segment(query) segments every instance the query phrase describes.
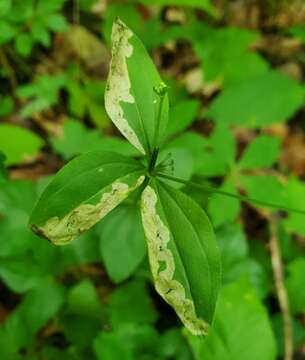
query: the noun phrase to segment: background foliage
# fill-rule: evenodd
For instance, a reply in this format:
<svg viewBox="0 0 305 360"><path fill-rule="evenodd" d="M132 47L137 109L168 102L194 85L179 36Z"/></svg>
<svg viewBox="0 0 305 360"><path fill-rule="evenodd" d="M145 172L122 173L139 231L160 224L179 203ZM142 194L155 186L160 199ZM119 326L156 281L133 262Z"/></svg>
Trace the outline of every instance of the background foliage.
<svg viewBox="0 0 305 360"><path fill-rule="evenodd" d="M288 294L293 334L295 359L305 359L305 221L302 215L273 212L218 195L213 195L188 187L183 189L205 208L212 220L222 254L223 270L223 285L211 334L204 340L193 337L183 329L172 310L158 297L153 289L147 262L143 231L132 199L113 211L91 231L66 247L56 247L37 237L27 229L28 217L39 195L55 172L76 155L95 149L114 150L125 155L138 156L138 152L118 134L105 113L103 97L110 56L110 33L113 19L118 16L134 30L149 50L170 90L170 122L163 156L172 153L174 175L258 199L305 210L305 129L304 125L305 73L305 7L303 1L152 0L128 1L81 0L77 3L69 0L1 0L0 6L0 353L2 360L58 360L175 359L180 360L275 359L284 357L283 315L274 278L278 267L272 266L274 255L271 238L275 237L280 248L284 279L280 282Z"/></svg>

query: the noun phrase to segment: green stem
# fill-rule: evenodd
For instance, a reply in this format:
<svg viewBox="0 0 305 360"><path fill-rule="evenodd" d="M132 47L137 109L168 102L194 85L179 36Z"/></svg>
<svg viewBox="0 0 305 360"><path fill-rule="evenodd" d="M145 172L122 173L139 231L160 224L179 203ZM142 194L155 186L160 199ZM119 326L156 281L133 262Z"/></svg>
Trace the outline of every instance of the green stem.
<svg viewBox="0 0 305 360"><path fill-rule="evenodd" d="M156 164L157 159L159 151L160 150L156 148L156 150L155 148L150 159L148 170L149 174L150 173L153 171Z"/></svg>
<svg viewBox="0 0 305 360"><path fill-rule="evenodd" d="M292 208L271 203L256 199L250 198L241 195L235 194L221 190L215 188L207 185L204 185L185 180L168 175L158 173L157 176L166 179L179 183L193 187L212 193L214 193L222 195L233 198L250 203L251 203L263 206L269 208L280 209L289 212L297 213L300 214L305 215L305 210L303 210Z"/></svg>
<svg viewBox="0 0 305 360"><path fill-rule="evenodd" d="M158 110L157 119L156 128L154 136L154 141L153 143L155 148L158 147L157 144L158 138L159 140L160 127L160 123L162 112L163 105L164 99L164 95L159 95L160 97L160 102Z"/></svg>

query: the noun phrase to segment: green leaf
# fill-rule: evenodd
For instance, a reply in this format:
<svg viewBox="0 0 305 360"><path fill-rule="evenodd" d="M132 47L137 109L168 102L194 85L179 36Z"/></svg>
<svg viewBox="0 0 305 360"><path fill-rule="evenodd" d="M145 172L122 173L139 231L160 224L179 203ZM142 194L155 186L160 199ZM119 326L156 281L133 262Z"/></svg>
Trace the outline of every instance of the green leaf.
<svg viewBox="0 0 305 360"><path fill-rule="evenodd" d="M293 314L300 313L305 313L305 291L304 287L305 269L305 259L300 257L295 260L288 265L288 275L285 284L288 292L290 304L290 308Z"/></svg>
<svg viewBox="0 0 305 360"><path fill-rule="evenodd" d="M168 128L167 126L166 135L168 136L172 136L186 129L195 119L199 109L200 103L196 100L184 100L174 105L170 110Z"/></svg>
<svg viewBox="0 0 305 360"><path fill-rule="evenodd" d="M126 280L136 269L143 260L146 253L146 248L144 239L144 235L138 208L133 205L124 205L119 207L112 212L99 224L100 244L100 248L103 260L108 274L112 280L116 283Z"/></svg>
<svg viewBox="0 0 305 360"><path fill-rule="evenodd" d="M12 97L8 96L0 96L0 116L5 116L11 114L14 108L14 102Z"/></svg>
<svg viewBox="0 0 305 360"><path fill-rule="evenodd" d="M65 337L73 344L83 348L88 347L92 340L98 333L100 329L101 319L101 304L99 300L97 292L93 284L88 280L83 280L70 289L67 296L67 303L65 307L65 312L61 320L61 325L64 331Z"/></svg>
<svg viewBox="0 0 305 360"><path fill-rule="evenodd" d="M305 43L305 25L303 24L299 24L301 25L296 25L290 28L289 31L292 35L298 38L303 42Z"/></svg>
<svg viewBox="0 0 305 360"><path fill-rule="evenodd" d="M242 274L240 271L240 266L246 259L248 255L248 250L247 241L244 234L239 226L230 224L228 226L220 228L216 233L217 238L219 245L221 253L223 283L229 283L238 280Z"/></svg>
<svg viewBox="0 0 305 360"><path fill-rule="evenodd" d="M155 147L158 147L163 139L168 118L168 99L164 85L154 65L141 42L122 21L118 20L113 24L112 39L112 57L105 95L105 104L107 112L111 119L122 133L141 153L150 155ZM158 91L161 95L157 95Z"/></svg>
<svg viewBox="0 0 305 360"><path fill-rule="evenodd" d="M287 206L298 209L305 210L305 184L297 178L290 178L286 187L285 188L285 193L287 197L286 204ZM288 232L293 233L297 233L305 236L304 215L300 214L289 213L288 218L284 220L285 225Z"/></svg>
<svg viewBox="0 0 305 360"><path fill-rule="evenodd" d="M293 116L296 111L304 104L305 88L294 80L276 71L269 71L269 72L251 79L251 81L245 81L229 87L224 90L211 104L206 114L207 117L210 117L219 123L239 125L255 128L268 125L286 120Z"/></svg>
<svg viewBox="0 0 305 360"><path fill-rule="evenodd" d="M239 214L241 208L239 200L230 197L226 197L222 195L213 194L209 202L208 207L208 212L211 217L212 222L215 227L221 226L226 223L233 222ZM220 188L220 190L229 192L234 194L238 194L234 184L231 180L227 180Z"/></svg>
<svg viewBox="0 0 305 360"><path fill-rule="evenodd" d="M136 156L140 154L132 145L125 140L116 137L106 136L102 136L99 130L95 129L88 129L82 124L73 120L68 120L64 123L63 130L63 135L59 137L51 137L50 141L55 151L66 159L70 159L76 155L82 154L87 152L99 150L116 152L126 156Z"/></svg>
<svg viewBox="0 0 305 360"><path fill-rule="evenodd" d="M183 323L193 334L201 335L206 334L213 317L218 292L220 284L220 264L219 253L212 227L204 211L190 198L181 192L170 187L163 183L152 180L142 193L142 218L145 234L147 239L149 260L156 290L163 298L167 302L172 306Z"/></svg>
<svg viewBox="0 0 305 360"><path fill-rule="evenodd" d="M98 295L94 286L89 280L84 280L79 283L70 289L67 298L67 311L71 313L93 317L97 317L99 312L101 309L101 305L99 300Z"/></svg>
<svg viewBox="0 0 305 360"><path fill-rule="evenodd" d="M0 3L0 16L3 16L8 14L11 9L12 5L12 0L2 0Z"/></svg>
<svg viewBox="0 0 305 360"><path fill-rule="evenodd" d="M159 154L157 166L159 165L162 166L162 173L170 175L186 180L190 180L193 174L194 170L194 162L192 154L187 148L169 148L160 152ZM168 183L175 188L180 188L184 185L178 183L174 183L171 181L164 181Z"/></svg>
<svg viewBox="0 0 305 360"><path fill-rule="evenodd" d="M277 137L274 137L266 135L260 135L253 140L248 146L242 155L238 165L240 169L253 169L263 167L271 167L277 159L280 149L281 139Z"/></svg>
<svg viewBox="0 0 305 360"><path fill-rule="evenodd" d="M41 112L47 109L56 104L57 104L60 90L62 88L66 85L67 79L66 75L61 73L52 76L48 75L42 75L36 78L32 83L20 86L16 92L17 96L22 99L26 99L30 100L28 104L25 105L21 111L21 115L26 118L30 116L34 113Z"/></svg>
<svg viewBox="0 0 305 360"><path fill-rule="evenodd" d="M280 357L284 357L285 351L285 338L283 332L284 327L282 315L279 313L274 316L273 315L272 321L273 329L277 340L278 346L278 354ZM293 318L292 317L293 335L294 349L298 349L300 347L304 344L305 338L305 330L301 323L297 319Z"/></svg>
<svg viewBox="0 0 305 360"><path fill-rule="evenodd" d="M23 56L28 56L30 53L32 49L33 44L32 39L27 33L21 33L16 37L15 42L15 44L17 53Z"/></svg>
<svg viewBox="0 0 305 360"><path fill-rule="evenodd" d="M223 283L228 284L238 280L247 274L251 282L260 298L264 298L268 293L272 287L273 282L272 273L270 278L267 272L260 263L249 256L249 251L247 241L244 234L239 226L229 224L228 226L220 228L216 233L217 238L221 251Z"/></svg>
<svg viewBox="0 0 305 360"><path fill-rule="evenodd" d="M0 150L0 186L5 183L6 183L8 175L7 170L4 164L6 157Z"/></svg>
<svg viewBox="0 0 305 360"><path fill-rule="evenodd" d="M30 291L26 296L22 302L8 319L0 328L0 349L7 349L9 353L17 353L20 348L27 346L35 335L56 313L63 304L63 288L59 285L55 283L52 279L47 278L40 282L38 286Z"/></svg>
<svg viewBox="0 0 305 360"><path fill-rule="evenodd" d="M109 306L109 313L110 323L113 328L117 329L126 324L151 324L155 322L158 316L156 311L153 306L152 300L149 295L147 285L141 280L133 280L116 289L111 296Z"/></svg>
<svg viewBox="0 0 305 360"><path fill-rule="evenodd" d="M94 340L94 349L97 355L97 360L109 360L120 359L133 360L134 358L131 350L127 343L120 338L117 334L112 332L110 333L105 332L101 332L99 336Z"/></svg>
<svg viewBox="0 0 305 360"><path fill-rule="evenodd" d="M215 129L211 135L207 140L202 152L199 156L200 165L197 171L197 173L206 177L210 177L222 175L229 173L235 163L236 151L236 141L232 133L228 127L221 124L219 124Z"/></svg>
<svg viewBox="0 0 305 360"><path fill-rule="evenodd" d="M68 25L65 18L60 14L55 14L57 13L49 15L48 15L46 19L45 20L47 25L49 29L55 32L62 32L68 29Z"/></svg>
<svg viewBox="0 0 305 360"><path fill-rule="evenodd" d="M259 175L247 176L241 175L239 177L239 181L242 186L245 190L248 197L258 200L265 201L267 198L269 202L284 206L287 204L286 200L286 196L285 189L283 185L278 178L272 175Z"/></svg>
<svg viewBox="0 0 305 360"><path fill-rule="evenodd" d="M34 133L25 128L19 127L14 125L6 124L0 124L0 150L6 157L5 165L11 165L30 161L36 156L40 149L43 145L43 140L38 136Z"/></svg>
<svg viewBox="0 0 305 360"><path fill-rule="evenodd" d="M196 360L222 360L226 359L245 360L274 360L276 357L276 346L274 337L266 310L257 297L254 290L245 279L241 280L223 288L217 306L216 317L210 332L206 339L194 338L190 338L191 345L193 349Z"/></svg>
<svg viewBox="0 0 305 360"><path fill-rule="evenodd" d="M125 360L142 359L161 359L159 353L159 334L153 327L146 325L127 324L109 333L101 332L94 342L94 348L97 354L97 359L102 360L127 359Z"/></svg>
<svg viewBox="0 0 305 360"><path fill-rule="evenodd" d="M33 230L42 236L46 237L56 244L64 244L70 242L81 233L89 229L112 210L143 182L144 178L141 166L138 162L118 154L109 152L95 151L80 156L73 160L59 171L43 193L32 213L30 220L30 224Z"/></svg>
<svg viewBox="0 0 305 360"><path fill-rule="evenodd" d="M204 77L206 81L215 81L223 83L225 87L232 84L240 82L244 80L248 80L267 71L269 66L265 60L257 54L250 51L249 48L258 39L258 33L243 29L231 27L223 28L213 28L201 23L195 22L191 24L189 40L194 44L194 49L202 63Z"/></svg>
<svg viewBox="0 0 305 360"><path fill-rule="evenodd" d="M167 144L166 149L177 148L186 148L192 154L194 165L194 173L198 173L203 165L202 156L205 146L207 146L207 140L203 137L197 133L193 132L186 132L184 133Z"/></svg>

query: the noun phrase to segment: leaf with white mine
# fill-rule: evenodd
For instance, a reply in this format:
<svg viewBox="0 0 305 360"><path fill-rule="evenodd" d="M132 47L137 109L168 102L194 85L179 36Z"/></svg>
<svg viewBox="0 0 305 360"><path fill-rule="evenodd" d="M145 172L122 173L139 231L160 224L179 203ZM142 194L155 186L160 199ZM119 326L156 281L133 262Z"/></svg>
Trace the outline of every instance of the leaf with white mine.
<svg viewBox="0 0 305 360"><path fill-rule="evenodd" d="M217 296L219 290L221 269L219 252L212 226L204 211L203 211L191 198L163 183L152 180L142 193L142 219L148 246L148 253L150 265L156 289L166 302L172 306L183 323L194 335L205 335L208 331L213 318Z"/></svg>
<svg viewBox="0 0 305 360"><path fill-rule="evenodd" d="M45 237L57 245L62 245L71 241L81 233L87 230L93 226L119 204L133 191L140 186L144 179L143 170L140 164L134 160L115 153L98 151L87 153L76 158L70 162L59 171L43 193L32 213L30 220L30 225L33 230L40 235Z"/></svg>
<svg viewBox="0 0 305 360"><path fill-rule="evenodd" d="M105 106L108 114L113 122L125 137L143 154L150 154L154 148L159 146L163 139L168 119L168 99L167 94L163 94L163 102L159 93L165 90L165 86L161 79L155 66L142 43L136 35L120 20L115 20L112 31L112 56L105 94Z"/></svg>

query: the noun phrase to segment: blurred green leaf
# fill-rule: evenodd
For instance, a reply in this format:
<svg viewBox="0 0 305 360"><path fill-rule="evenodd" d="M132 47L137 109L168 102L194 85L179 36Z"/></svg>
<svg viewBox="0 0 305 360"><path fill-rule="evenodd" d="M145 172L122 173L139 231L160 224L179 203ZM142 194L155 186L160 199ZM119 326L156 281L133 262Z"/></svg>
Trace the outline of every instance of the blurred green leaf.
<svg viewBox="0 0 305 360"><path fill-rule="evenodd" d="M0 96L0 116L4 116L8 115L13 111L14 107L14 102L12 98L13 97L7 96Z"/></svg>
<svg viewBox="0 0 305 360"><path fill-rule="evenodd" d="M189 30L190 31L189 40L194 44L194 49L202 63L204 76L204 80L208 82L213 81L217 81L226 86L246 80L250 80L254 77L264 73L268 70L268 64L257 54L249 50L251 45L258 39L258 33L243 29L231 27L221 28L213 28L198 22L193 22Z"/></svg>
<svg viewBox="0 0 305 360"><path fill-rule="evenodd" d="M203 152L198 155L200 163L197 173L206 177L210 177L222 175L229 173L235 163L236 151L236 141L232 133L228 127L220 124L214 130L208 139Z"/></svg>
<svg viewBox="0 0 305 360"><path fill-rule="evenodd" d="M0 186L7 182L7 172L6 168L4 164L6 157L0 150Z"/></svg>
<svg viewBox="0 0 305 360"><path fill-rule="evenodd" d="M261 167L271 167L277 159L279 153L281 141L280 138L268 136L269 135L260 135L255 138L247 147L238 163L238 167L241 169L253 169Z"/></svg>
<svg viewBox="0 0 305 360"><path fill-rule="evenodd" d="M124 324L123 326L109 333L105 332L101 333L94 341L94 347L98 357L98 360L105 360L124 359L131 360L135 359L144 360L149 360L160 359L158 346L159 344L159 335L155 329L147 325Z"/></svg>
<svg viewBox="0 0 305 360"><path fill-rule="evenodd" d="M37 135L29 130L25 128L13 125L7 124L0 124L0 150L6 157L5 161L6 165L11 165L30 161L37 156L39 150L44 144L43 140Z"/></svg>
<svg viewBox="0 0 305 360"><path fill-rule="evenodd" d="M282 357L284 356L285 352L284 338L283 329L283 320L281 314L278 313L272 317L272 324L278 345L278 355ZM298 320L294 318L292 318L293 333L294 343L294 349L297 349L304 343L305 339L305 330L304 328Z"/></svg>
<svg viewBox="0 0 305 360"><path fill-rule="evenodd" d="M100 98L101 94L105 91L105 81L96 81L85 79L82 83L74 81L69 81L67 85L67 90L69 94L69 108L73 116L78 116L76 117L83 118L87 113L98 128L104 128L108 126L110 122Z"/></svg>
<svg viewBox="0 0 305 360"><path fill-rule="evenodd" d="M302 210L305 210L305 184L301 181L295 177L291 177L288 182L285 188L285 194L287 199L286 202L287 206ZM301 235L305 235L304 216L305 215L293 213L289 213L287 218L284 222L287 230L291 233L297 233Z"/></svg>
<svg viewBox="0 0 305 360"><path fill-rule="evenodd" d="M239 213L241 208L239 200L230 197L226 197L222 195L213 194L209 201L208 208L208 212L211 217L212 222L215 227L234 221ZM231 180L227 180L219 189L225 191L235 194L238 194L234 184Z"/></svg>
<svg viewBox="0 0 305 360"><path fill-rule="evenodd" d="M12 0L1 0L0 3L0 16L3 16L7 14L11 8L12 6Z"/></svg>
<svg viewBox="0 0 305 360"><path fill-rule="evenodd" d="M226 88L212 102L205 116L213 119L218 123L231 124L255 128L269 125L287 120L304 104L305 88L294 80L276 71L269 71L269 72L251 79L251 81L244 81Z"/></svg>
<svg viewBox="0 0 305 360"><path fill-rule="evenodd" d="M157 166L160 166L160 172L162 167L162 173L177 177L187 181L191 179L194 171L194 160L191 152L186 148L168 148L168 149L161 151L159 155ZM172 181L163 180L171 186L178 189L184 186L182 184L176 183Z"/></svg>
<svg viewBox="0 0 305 360"><path fill-rule="evenodd" d="M290 309L293 314L300 313L305 313L305 291L304 287L305 269L305 258L297 258L292 262L288 264L288 275L285 282L286 287L288 292L290 305Z"/></svg>
<svg viewBox="0 0 305 360"><path fill-rule="evenodd" d="M119 207L110 213L98 226L98 232L100 236L100 248L103 260L107 270L107 272L112 281L118 283L125 280L134 273L136 269L143 260L146 254L146 246L144 238L144 234L138 207L127 204Z"/></svg>
<svg viewBox="0 0 305 360"><path fill-rule="evenodd" d="M200 103L196 100L185 100L178 103L170 108L169 119L169 123L166 132L166 136L172 136L185 130L195 119L199 109Z"/></svg>
<svg viewBox="0 0 305 360"><path fill-rule="evenodd" d="M0 335L1 349L4 349L4 352L17 354L19 349L30 345L35 335L59 310L63 303L64 297L64 292L62 287L49 278L46 278L28 293L22 302L0 328Z"/></svg>
<svg viewBox="0 0 305 360"><path fill-rule="evenodd" d="M33 44L32 39L27 33L21 33L16 37L15 42L16 50L20 55L24 56L28 56L30 53L32 49Z"/></svg>
<svg viewBox="0 0 305 360"><path fill-rule="evenodd" d="M61 319L61 324L64 330L65 335L70 342L82 348L90 348L92 341L99 332L101 325L101 306L96 289L91 281L87 280L83 280L69 289L67 296L67 302L65 307L65 311Z"/></svg>
<svg viewBox="0 0 305 360"><path fill-rule="evenodd" d="M200 171L200 169L203 165L202 159L204 148L208 146L208 142L205 138L198 134L194 132L186 132L174 139L167 144L166 149L177 148L186 148L192 155L194 166L194 172L196 173Z"/></svg>
<svg viewBox="0 0 305 360"><path fill-rule="evenodd" d="M24 99L29 101L23 108L21 111L21 115L26 118L31 116L33 114L41 112L48 109L53 106L57 104L60 90L64 87L67 81L67 78L65 74L58 74L53 76L49 75L41 75L35 79L32 83L20 86L16 91L17 96L21 99Z"/></svg>
<svg viewBox="0 0 305 360"><path fill-rule="evenodd" d="M129 156L134 156L139 155L139 152L130 144L126 141L117 137L103 137L98 129L86 129L85 126L78 122L73 120L68 120L64 123L63 130L63 137L51 137L50 141L55 151L61 155L66 159L69 159L77 155L96 150L113 151Z"/></svg>
<svg viewBox="0 0 305 360"><path fill-rule="evenodd" d="M219 360L226 359L229 353L232 359L241 360L245 359L250 360L268 360L275 359L276 355L276 347L275 340L267 314L266 309L258 299L254 290L245 279L244 279L223 288L218 302L215 321L209 335L204 339L197 338L189 336L190 343L194 353L196 360Z"/></svg>
<svg viewBox="0 0 305 360"><path fill-rule="evenodd" d="M305 43L305 25L303 24L298 25L293 26L289 29L289 33L298 38L303 42Z"/></svg>
<svg viewBox="0 0 305 360"><path fill-rule="evenodd" d="M152 324L157 320L158 315L153 305L152 300L149 295L147 286L143 280L133 280L119 287L111 294L109 305L109 315L110 323L113 328L119 328L125 324Z"/></svg>
<svg viewBox="0 0 305 360"><path fill-rule="evenodd" d="M286 193L284 185L280 181L276 176L270 175L254 175L250 176L243 175L239 176L239 181L242 186L246 192L247 196L254 199L263 201L267 200L268 202L277 204L280 206L285 206L286 202Z"/></svg>

